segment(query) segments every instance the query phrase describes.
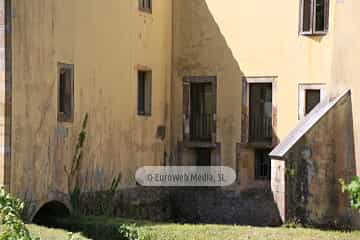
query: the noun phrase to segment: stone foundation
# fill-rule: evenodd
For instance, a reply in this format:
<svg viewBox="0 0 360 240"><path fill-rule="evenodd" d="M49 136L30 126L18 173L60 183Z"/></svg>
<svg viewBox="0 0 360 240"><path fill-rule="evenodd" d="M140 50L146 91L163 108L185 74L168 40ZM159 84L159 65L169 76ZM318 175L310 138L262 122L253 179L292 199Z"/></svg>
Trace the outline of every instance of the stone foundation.
<svg viewBox="0 0 360 240"><path fill-rule="evenodd" d="M83 200L81 207L84 214L93 215L100 215L109 214L118 217L167 222L195 223L234 224L264 226L272 226L280 224L280 217L272 195L271 191L267 189L254 189L237 192L239 191L221 189L179 188L166 189L162 188L149 188L139 187L137 188L127 189L117 193L110 202L106 197L106 193L102 193L88 194Z"/></svg>

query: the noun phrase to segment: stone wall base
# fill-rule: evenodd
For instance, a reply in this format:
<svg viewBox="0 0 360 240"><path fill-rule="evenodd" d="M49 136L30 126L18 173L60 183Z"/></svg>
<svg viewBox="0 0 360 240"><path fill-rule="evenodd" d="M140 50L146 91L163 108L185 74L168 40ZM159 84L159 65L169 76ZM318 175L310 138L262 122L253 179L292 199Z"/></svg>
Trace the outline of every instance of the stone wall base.
<svg viewBox="0 0 360 240"><path fill-rule="evenodd" d="M238 224L244 225L267 226L275 226L280 224L280 219L278 211L272 195L271 191L267 189L254 189L238 192L239 191L221 189L179 188L168 189L164 188L152 188L136 187L138 188L126 189L118 192L111 201L107 200L103 193L88 194L84 199L80 209L86 214L91 215L111 215L116 217L168 222L195 223Z"/></svg>

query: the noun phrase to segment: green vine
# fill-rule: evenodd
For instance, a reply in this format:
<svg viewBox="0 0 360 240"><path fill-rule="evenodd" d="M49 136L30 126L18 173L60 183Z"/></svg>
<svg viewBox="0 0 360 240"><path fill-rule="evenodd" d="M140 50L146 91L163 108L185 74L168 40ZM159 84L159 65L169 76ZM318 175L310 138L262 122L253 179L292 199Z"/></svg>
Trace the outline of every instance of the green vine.
<svg viewBox="0 0 360 240"><path fill-rule="evenodd" d="M68 170L65 165L64 169L68 179L68 188L69 192L76 191L76 189L78 185L78 176L80 168L81 161L83 157L84 149L84 144L87 134L86 130L88 122L88 113L86 113L84 120L83 120L81 132L79 134L74 154L72 159L71 166L69 170Z"/></svg>

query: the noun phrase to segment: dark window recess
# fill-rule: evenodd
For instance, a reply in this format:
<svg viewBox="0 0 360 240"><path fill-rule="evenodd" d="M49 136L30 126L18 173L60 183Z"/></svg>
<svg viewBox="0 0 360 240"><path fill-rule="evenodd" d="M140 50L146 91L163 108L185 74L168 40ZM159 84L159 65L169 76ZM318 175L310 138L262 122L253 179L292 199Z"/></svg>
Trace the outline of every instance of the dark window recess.
<svg viewBox="0 0 360 240"><path fill-rule="evenodd" d="M270 151L271 150L265 149L256 149L255 152L255 179L258 180L270 180L271 176L271 159L269 155Z"/></svg>
<svg viewBox="0 0 360 240"><path fill-rule="evenodd" d="M326 18L325 11L326 7L325 4L325 0L316 0L315 13L315 31L318 32L324 32L325 30L325 16Z"/></svg>
<svg viewBox="0 0 360 240"><path fill-rule="evenodd" d="M213 112L212 105L213 101L212 96L213 98L212 91L212 83L191 83L190 92L190 107L191 111L190 116L190 134L191 140L196 141L211 141L212 134L213 116Z"/></svg>
<svg viewBox="0 0 360 240"><path fill-rule="evenodd" d="M200 148L196 150L196 166L210 166L211 164L211 149L207 148Z"/></svg>
<svg viewBox="0 0 360 240"><path fill-rule="evenodd" d="M152 0L139 0L139 9L144 11L151 12L152 10Z"/></svg>
<svg viewBox="0 0 360 240"><path fill-rule="evenodd" d="M313 110L313 108L315 108L320 101L321 99L321 91L318 89L307 89L309 90L305 90L305 114L307 114Z"/></svg>
<svg viewBox="0 0 360 240"><path fill-rule="evenodd" d="M303 0L303 7L302 20L303 18L302 25L302 32L311 32L312 27L311 26L312 20L311 22L312 8L312 0Z"/></svg>
<svg viewBox="0 0 360 240"><path fill-rule="evenodd" d="M58 120L61 121L72 121L73 119L73 104L74 100L73 83L73 65L69 64L59 64L58 71Z"/></svg>
<svg viewBox="0 0 360 240"><path fill-rule="evenodd" d="M304 35L317 35L326 34L328 30L329 16L329 0L301 0L301 8L300 29L300 33Z"/></svg>
<svg viewBox="0 0 360 240"><path fill-rule="evenodd" d="M250 98L249 121L249 141L254 142L263 143L272 141L272 83L250 83Z"/></svg>
<svg viewBox="0 0 360 240"><path fill-rule="evenodd" d="M151 91L152 91L151 87L152 83L152 72L150 71L138 71L138 115L151 115L151 100L152 96Z"/></svg>

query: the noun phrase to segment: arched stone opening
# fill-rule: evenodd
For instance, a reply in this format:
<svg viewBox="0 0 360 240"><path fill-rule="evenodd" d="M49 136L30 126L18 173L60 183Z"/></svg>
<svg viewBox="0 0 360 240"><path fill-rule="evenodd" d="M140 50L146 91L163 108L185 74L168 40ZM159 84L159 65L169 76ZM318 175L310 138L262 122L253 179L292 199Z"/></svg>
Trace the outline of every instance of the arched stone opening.
<svg viewBox="0 0 360 240"><path fill-rule="evenodd" d="M70 211L66 205L58 201L52 201L45 204L38 210L33 218L32 222L39 225L50 227L56 227L56 219L68 217L70 215Z"/></svg>

